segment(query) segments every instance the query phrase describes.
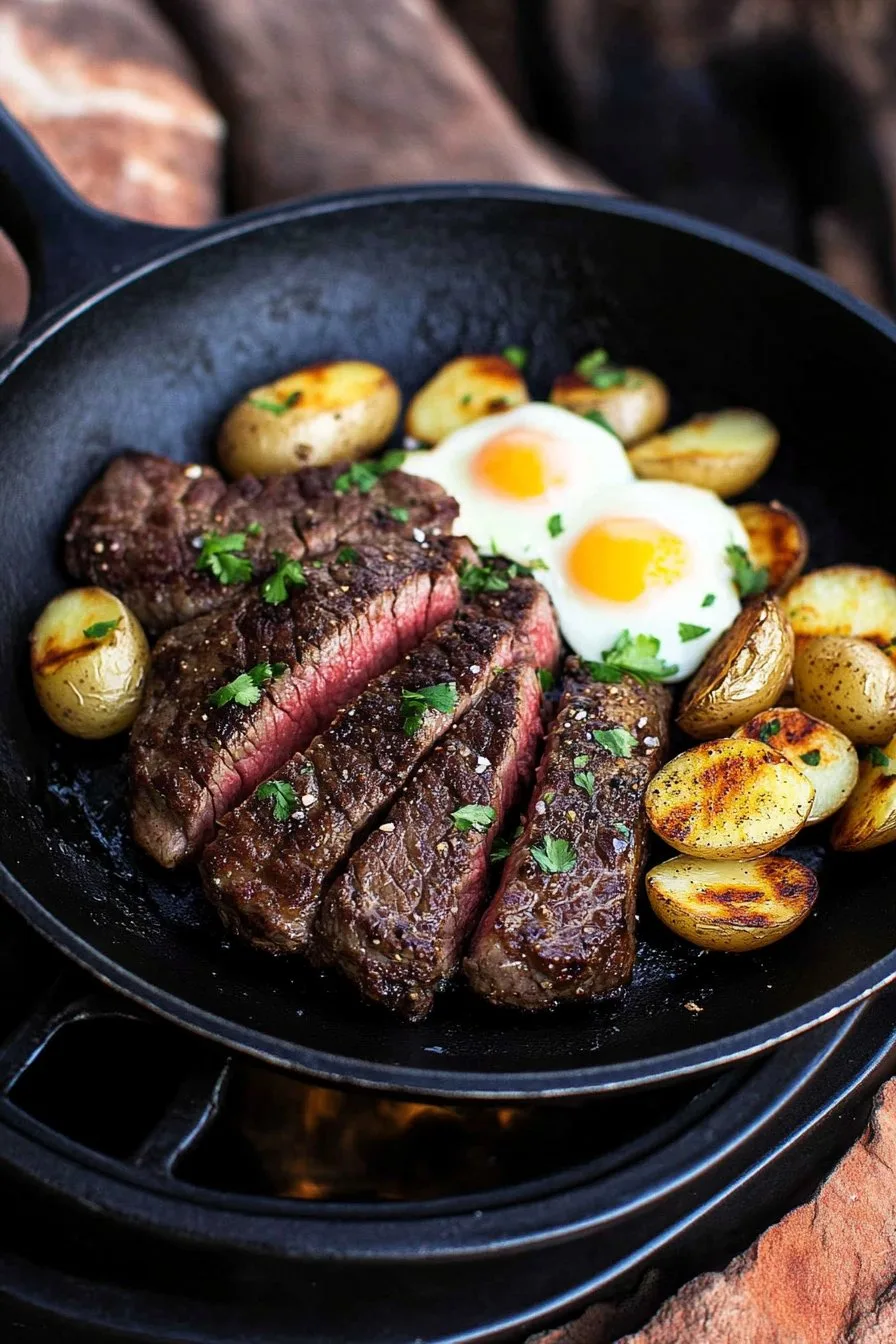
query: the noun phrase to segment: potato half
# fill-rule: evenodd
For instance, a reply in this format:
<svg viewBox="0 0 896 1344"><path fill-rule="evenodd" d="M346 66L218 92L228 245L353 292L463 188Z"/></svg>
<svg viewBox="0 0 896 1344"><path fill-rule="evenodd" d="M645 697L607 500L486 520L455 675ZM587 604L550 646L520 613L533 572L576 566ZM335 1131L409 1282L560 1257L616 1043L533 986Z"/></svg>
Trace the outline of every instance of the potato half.
<svg viewBox="0 0 896 1344"><path fill-rule="evenodd" d="M253 388L230 412L220 429L217 454L224 470L233 477L251 474L262 477L293 472L308 465L322 465L365 458L382 446L394 430L401 410L401 396L396 382L384 368L364 361L342 361L309 365L272 383Z"/></svg>
<svg viewBox="0 0 896 1344"><path fill-rule="evenodd" d="M695 416L688 422L645 440L630 451L630 462L638 477L677 481L709 489L726 498L746 490L762 476L772 461L779 442L778 432L766 417L755 411L736 409Z"/></svg>
<svg viewBox="0 0 896 1344"><path fill-rule="evenodd" d="M668 417L669 395L665 384L655 375L643 369L632 367L623 369L625 381L606 388L596 387L577 372L561 375L555 379L550 395L550 402L581 415L593 412L601 416L626 446L631 445L660 430Z"/></svg>
<svg viewBox="0 0 896 1344"><path fill-rule="evenodd" d="M44 608L30 635L32 676L38 700L52 721L66 732L82 738L97 739L111 736L131 726L138 712L150 659L146 637L134 614L117 598L101 588L78 588L60 594Z"/></svg>
<svg viewBox="0 0 896 1344"><path fill-rule="evenodd" d="M754 501L736 505L736 511L747 533L750 559L755 567L768 569L769 587L773 592L781 592L793 583L804 567L808 553L808 536L803 523L795 513L778 502L768 503Z"/></svg>
<svg viewBox="0 0 896 1344"><path fill-rule="evenodd" d="M813 909L818 893L817 877L809 868L785 856L768 856L746 861L717 861L684 857L671 858L648 872L646 882L649 901L657 917L675 933L702 948L725 952L746 952L770 945L798 927Z"/></svg>
<svg viewBox="0 0 896 1344"><path fill-rule="evenodd" d="M844 636L822 636L799 640L793 667L794 691L797 704L808 713L836 727L857 745L883 745L896 733L896 664L876 646L861 639Z"/></svg>
<svg viewBox="0 0 896 1344"><path fill-rule="evenodd" d="M529 402L528 388L520 370L507 359L499 355L466 355L448 362L413 397L407 409L405 428L408 435L426 444L436 444L456 430L482 417Z"/></svg>
<svg viewBox="0 0 896 1344"><path fill-rule="evenodd" d="M764 742L787 757L795 766L806 774L815 788L815 798L806 824L813 824L826 818L843 805L855 786L858 776L859 765L857 753L848 738L836 728L794 707L779 706L759 713L735 731L733 738L745 737Z"/></svg>
<svg viewBox="0 0 896 1344"><path fill-rule="evenodd" d="M685 688L679 708L678 723L691 736L705 740L728 733L757 713L775 704L790 678L794 655L794 637L780 605L774 597L764 596L747 603L733 624L714 646L695 675Z"/></svg>
<svg viewBox="0 0 896 1344"><path fill-rule="evenodd" d="M811 571L796 581L782 600L797 637L810 637L822 635L847 635L862 638L882 647L893 645L896 640L896 577L881 568L844 564ZM896 658L896 648L890 654Z"/></svg>
<svg viewBox="0 0 896 1344"><path fill-rule="evenodd" d="M831 842L834 849L852 852L872 849L896 840L896 735L881 748L870 751L860 765L858 782L850 797L834 822L831 833Z"/></svg>
<svg viewBox="0 0 896 1344"><path fill-rule="evenodd" d="M656 834L674 848L691 856L710 858L741 859L761 856L783 845L804 826L810 814L815 792L810 780L783 755L763 743L746 738L729 738L692 747L664 765L648 786L645 803L648 819Z"/></svg>

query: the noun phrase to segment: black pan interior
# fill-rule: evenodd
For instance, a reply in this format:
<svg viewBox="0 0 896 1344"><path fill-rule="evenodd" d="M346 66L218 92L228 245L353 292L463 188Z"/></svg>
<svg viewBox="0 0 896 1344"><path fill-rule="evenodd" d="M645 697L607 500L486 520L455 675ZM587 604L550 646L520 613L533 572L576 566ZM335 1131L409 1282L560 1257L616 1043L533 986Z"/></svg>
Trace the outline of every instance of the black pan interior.
<svg viewBox="0 0 896 1344"><path fill-rule="evenodd" d="M450 355L520 344L529 348L532 395L546 395L551 377L585 349L604 343L618 359L655 368L675 392L674 417L727 405L753 405L770 415L783 432L781 453L758 493L795 505L810 526L813 566L841 559L895 565L889 423L896 354L886 322L872 323L797 276L710 236L701 237L630 207L595 208L525 192L466 193L448 190L317 210L298 207L271 220L252 221L130 282L57 329L11 371L0 393L0 628L3 640L0 761L0 843L14 903L97 971L179 1019L291 1065L350 1080L431 1091L498 1093L583 1090L710 1064L736 1051L762 1046L896 971L892 852L852 858L822 857L822 835L812 832L798 851L821 869L818 910L800 932L764 953L732 958L701 952L669 936L643 911L635 983L606 1003L530 1019L486 1009L461 990L446 993L429 1021L412 1027L394 1021L315 972L235 946L203 903L192 874L166 876L138 854L126 834L121 742L95 746L64 741L36 709L27 672L26 633L43 603L68 581L59 564L60 536L69 509L111 456L127 447L161 452L179 459L209 458L215 426L245 387L310 360L357 356L384 363L410 394Z"/></svg>

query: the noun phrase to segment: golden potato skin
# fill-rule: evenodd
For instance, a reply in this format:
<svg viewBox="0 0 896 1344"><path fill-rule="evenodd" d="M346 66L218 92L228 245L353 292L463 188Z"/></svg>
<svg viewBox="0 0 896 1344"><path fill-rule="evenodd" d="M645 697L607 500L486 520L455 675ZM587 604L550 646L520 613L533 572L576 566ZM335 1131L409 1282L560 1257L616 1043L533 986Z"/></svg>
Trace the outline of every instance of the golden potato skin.
<svg viewBox="0 0 896 1344"><path fill-rule="evenodd" d="M896 736L882 747L883 759L874 760L867 756L860 763L858 784L835 820L831 832L831 844L836 851L857 852L871 849L893 842L896 838Z"/></svg>
<svg viewBox="0 0 896 1344"><path fill-rule="evenodd" d="M529 393L526 383L519 369L502 355L465 355L448 362L418 391L409 404L405 419L405 431L412 438L429 445L434 445L456 430L481 418L529 402Z"/></svg>
<svg viewBox="0 0 896 1344"><path fill-rule="evenodd" d="M685 689L680 703L677 721L684 731L697 739L708 739L729 733L757 713L775 704L786 686L791 674L794 654L794 636L778 601L769 595L749 601L727 632L723 634Z"/></svg>
<svg viewBox="0 0 896 1344"><path fill-rule="evenodd" d="M746 861L719 861L681 857L671 858L648 872L645 882L652 910L667 927L691 943L711 951L741 953L764 948L792 932L807 918L817 900L818 884L814 872L789 857L774 855Z"/></svg>
<svg viewBox="0 0 896 1344"><path fill-rule="evenodd" d="M896 642L896 578L884 569L842 563L806 573L792 585L782 601L798 638L825 635L848 635L858 637L885 648ZM896 659L896 647L886 650Z"/></svg>
<svg viewBox="0 0 896 1344"><path fill-rule="evenodd" d="M783 845L805 825L814 799L814 786L785 756L757 740L729 738L692 747L664 765L648 786L644 804L653 831L675 849L697 858L744 859L762 856Z"/></svg>
<svg viewBox="0 0 896 1344"><path fill-rule="evenodd" d="M111 594L100 588L72 589L54 598L44 609L31 632L30 642L32 674L37 697L44 711L58 727L75 736L90 739L103 739L129 728L138 714L150 658L149 649L142 627L127 607ZM99 623L117 619L118 627L103 636L88 638L84 631Z"/></svg>
<svg viewBox="0 0 896 1344"><path fill-rule="evenodd" d="M305 466L358 460L371 455L385 443L396 426L401 408L401 394L393 378L384 368L362 361L339 361L310 365L270 383L251 389L226 417L218 436L218 457L224 471L233 478L251 474L261 477L292 473Z"/></svg>
<svg viewBox="0 0 896 1344"><path fill-rule="evenodd" d="M690 421L647 439L632 448L629 455L632 467L640 478L677 481L712 490L723 498L738 494L752 486L767 470L777 449L779 438L776 428L760 413L748 410L730 410L695 416Z"/></svg>
<svg viewBox="0 0 896 1344"><path fill-rule="evenodd" d="M834 727L806 713L800 708L780 705L762 712L737 729L732 736L762 741L784 755L809 778L815 789L815 799L806 825L815 824L831 815L844 804L854 788L858 777L859 763L855 748L846 736Z"/></svg>
<svg viewBox="0 0 896 1344"><path fill-rule="evenodd" d="M576 372L560 375L554 380L549 400L554 404L581 415L597 411L625 445L630 446L661 429L667 420L669 409L669 394L666 385L655 375L644 369L632 367L624 369L625 382L609 388L598 388Z"/></svg>
<svg viewBox="0 0 896 1344"><path fill-rule="evenodd" d="M808 555L808 537L804 524L794 512L776 501L769 503L753 501L736 505L736 511L748 535L750 559L755 567L768 569L769 589L775 593L781 593L794 582L802 571Z"/></svg>
<svg viewBox="0 0 896 1344"><path fill-rule="evenodd" d="M846 636L821 636L798 641L793 670L795 699L798 705L808 713L836 727L856 745L883 745L896 733L896 665L876 646L864 640Z"/></svg>

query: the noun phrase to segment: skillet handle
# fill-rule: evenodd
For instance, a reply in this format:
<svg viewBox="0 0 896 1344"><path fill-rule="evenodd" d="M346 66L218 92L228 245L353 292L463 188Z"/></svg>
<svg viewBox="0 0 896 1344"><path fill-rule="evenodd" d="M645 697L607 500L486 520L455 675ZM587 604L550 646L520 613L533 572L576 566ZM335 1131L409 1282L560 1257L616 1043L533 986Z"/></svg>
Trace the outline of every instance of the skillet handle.
<svg viewBox="0 0 896 1344"><path fill-rule="evenodd" d="M6 232L21 256L29 274L31 288L26 330L50 311L72 299L76 295L132 269L145 260L193 236L194 230L160 227L128 220L94 207L78 196L11 114L0 103L0 228Z"/></svg>

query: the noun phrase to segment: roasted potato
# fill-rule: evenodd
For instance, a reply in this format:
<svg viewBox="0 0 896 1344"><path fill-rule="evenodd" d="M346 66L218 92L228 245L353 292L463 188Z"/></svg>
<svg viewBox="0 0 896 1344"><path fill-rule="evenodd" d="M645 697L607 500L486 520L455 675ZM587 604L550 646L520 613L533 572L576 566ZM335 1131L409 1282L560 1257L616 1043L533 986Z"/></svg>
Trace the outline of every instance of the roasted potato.
<svg viewBox="0 0 896 1344"><path fill-rule="evenodd" d="M793 583L804 567L808 553L808 538L805 527L797 515L778 502L766 503L755 501L736 505L736 511L748 535L750 560L755 567L768 570L768 586L771 591L780 593Z"/></svg>
<svg viewBox="0 0 896 1344"><path fill-rule="evenodd" d="M843 563L807 573L795 582L783 598L784 606L798 638L825 635L846 635L859 637L885 648L896 658L896 578L882 569Z"/></svg>
<svg viewBox="0 0 896 1344"><path fill-rule="evenodd" d="M761 742L745 738L728 738L695 746L666 763L653 778L644 797L647 815L652 829L673 848L698 858L743 859L761 856L783 845L805 825L812 808L815 790L808 777L779 752Z"/></svg>
<svg viewBox="0 0 896 1344"><path fill-rule="evenodd" d="M793 670L795 698L800 708L837 728L857 745L883 745L896 733L896 664L876 646L861 639L844 636L822 636L798 641Z"/></svg>
<svg viewBox="0 0 896 1344"><path fill-rule="evenodd" d="M778 601L772 597L759 597L747 603L731 627L717 642L685 689L679 706L678 723L692 737L706 739L727 734L762 710L776 703L790 677L794 653L793 634Z"/></svg>
<svg viewBox="0 0 896 1344"><path fill-rule="evenodd" d="M470 355L457 358L444 365L413 397L408 407L405 420L405 432L412 438L429 445L436 444L452 432L482 417L529 402L528 388L520 370L503 355Z"/></svg>
<svg viewBox="0 0 896 1344"><path fill-rule="evenodd" d="M831 842L834 849L842 851L860 851L875 848L896 840L896 736L882 748L872 748L860 764L858 783L836 819L831 832Z"/></svg>
<svg viewBox="0 0 896 1344"><path fill-rule="evenodd" d="M789 857L773 855L746 861L727 861L674 857L649 871L646 878L648 898L656 916L674 932L699 947L721 952L745 952L765 947L796 929L810 913L817 899L818 885L814 872Z"/></svg>
<svg viewBox="0 0 896 1344"><path fill-rule="evenodd" d="M806 825L822 821L843 805L855 786L859 767L857 752L848 738L836 728L794 707L778 706L758 714L735 731L733 738L745 737L764 742L787 757L796 767L806 773L815 788L815 798Z"/></svg>
<svg viewBox="0 0 896 1344"><path fill-rule="evenodd" d="M60 594L44 608L30 635L32 674L37 698L46 713L57 726L76 737L95 739L109 737L131 726L138 712L150 659L146 637L137 619L119 599L101 588L77 588Z"/></svg>
<svg viewBox="0 0 896 1344"><path fill-rule="evenodd" d="M668 417L669 395L666 386L659 378L646 370L631 367L623 369L624 381L607 387L596 387L578 372L561 375L555 379L550 395L550 402L581 415L596 413L626 446L633 445L661 428Z"/></svg>
<svg viewBox="0 0 896 1344"><path fill-rule="evenodd" d="M218 437L218 456L222 467L232 478L250 474L262 477L293 472L308 465L323 465L366 458L383 445L395 428L401 410L401 396L396 382L384 368L361 360L313 364L248 392L226 417Z"/></svg>
<svg viewBox="0 0 896 1344"><path fill-rule="evenodd" d="M762 415L756 411L737 409L695 416L688 422L647 439L629 450L631 464L638 477L678 481L712 490L724 498L740 493L755 483L769 467L778 445L778 430Z"/></svg>

